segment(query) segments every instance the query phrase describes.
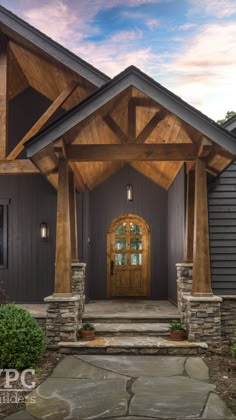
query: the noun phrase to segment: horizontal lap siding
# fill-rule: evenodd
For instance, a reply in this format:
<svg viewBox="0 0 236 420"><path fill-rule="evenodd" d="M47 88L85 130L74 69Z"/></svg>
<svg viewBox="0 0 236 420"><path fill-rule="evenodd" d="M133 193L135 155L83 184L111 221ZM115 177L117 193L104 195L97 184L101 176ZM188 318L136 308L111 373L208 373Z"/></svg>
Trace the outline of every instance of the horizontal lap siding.
<svg viewBox="0 0 236 420"><path fill-rule="evenodd" d="M208 197L209 211L209 222L210 244L211 266L212 286L214 293L219 295L228 294L228 295L236 293L236 162L233 162L209 187Z"/></svg>

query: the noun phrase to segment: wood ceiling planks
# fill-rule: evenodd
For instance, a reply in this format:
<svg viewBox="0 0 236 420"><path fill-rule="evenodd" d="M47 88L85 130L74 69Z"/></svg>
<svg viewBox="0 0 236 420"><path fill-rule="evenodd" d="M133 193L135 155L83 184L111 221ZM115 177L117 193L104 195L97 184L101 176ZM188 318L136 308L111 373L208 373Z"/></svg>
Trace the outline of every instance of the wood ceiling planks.
<svg viewBox="0 0 236 420"><path fill-rule="evenodd" d="M74 72L62 68L42 57L18 45L11 41L10 43L10 47L14 54L22 70L29 85L48 98L53 101L65 88L72 79L78 81L78 88L64 104L64 109L68 110L73 106L77 104L94 91L95 87L90 83Z"/></svg>
<svg viewBox="0 0 236 420"><path fill-rule="evenodd" d="M29 86L28 82L11 48L9 47L8 51L9 57L8 55L9 61L9 71L8 76L9 74L8 95L8 99L10 100L16 96L24 90Z"/></svg>

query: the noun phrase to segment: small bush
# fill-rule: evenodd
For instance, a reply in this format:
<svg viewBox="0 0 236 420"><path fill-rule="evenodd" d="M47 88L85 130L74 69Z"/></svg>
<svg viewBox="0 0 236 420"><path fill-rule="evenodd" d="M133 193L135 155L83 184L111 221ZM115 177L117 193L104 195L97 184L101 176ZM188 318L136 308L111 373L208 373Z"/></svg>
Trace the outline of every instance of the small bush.
<svg viewBox="0 0 236 420"><path fill-rule="evenodd" d="M13 304L7 304L5 305L0 305L0 368L13 368L17 369L32 368L37 364L43 353L45 348L45 343L43 331L41 329L34 318L25 310Z"/></svg>
<svg viewBox="0 0 236 420"><path fill-rule="evenodd" d="M232 356L236 359L236 343L232 345L231 348L231 352Z"/></svg>
<svg viewBox="0 0 236 420"><path fill-rule="evenodd" d="M86 331L94 330L95 328L93 324L91 323L85 323L82 325L82 329Z"/></svg>

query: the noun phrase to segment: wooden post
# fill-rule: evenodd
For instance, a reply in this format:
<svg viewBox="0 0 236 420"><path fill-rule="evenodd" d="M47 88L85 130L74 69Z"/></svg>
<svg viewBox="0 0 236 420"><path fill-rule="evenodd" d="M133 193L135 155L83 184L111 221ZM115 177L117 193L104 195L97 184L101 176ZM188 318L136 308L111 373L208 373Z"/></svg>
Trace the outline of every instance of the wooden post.
<svg viewBox="0 0 236 420"><path fill-rule="evenodd" d="M70 215L70 222L71 242L71 258L72 262L78 261L78 250L77 229L77 221L76 200L76 196L75 179L74 174L71 170L69 173L69 195Z"/></svg>
<svg viewBox="0 0 236 420"><path fill-rule="evenodd" d="M71 246L70 223L69 193L69 167L67 159L59 159L59 167L58 188L57 211L56 243L56 254L55 277L55 286L54 295L70 296L72 294L71 277Z"/></svg>
<svg viewBox="0 0 236 420"><path fill-rule="evenodd" d="M185 245L184 262L193 262L193 244L194 222L194 201L195 179L195 171L189 171L187 174L186 198L186 209L185 232Z"/></svg>
<svg viewBox="0 0 236 420"><path fill-rule="evenodd" d="M1 32L0 37L0 159L5 159L7 152L8 130L8 40Z"/></svg>
<svg viewBox="0 0 236 420"><path fill-rule="evenodd" d="M195 194L194 217L194 232L193 255L193 271L192 294L195 295L212 295L211 281L210 264L209 239L208 226L208 210L207 191L206 168L205 160L200 159L196 159L195 186Z"/></svg>

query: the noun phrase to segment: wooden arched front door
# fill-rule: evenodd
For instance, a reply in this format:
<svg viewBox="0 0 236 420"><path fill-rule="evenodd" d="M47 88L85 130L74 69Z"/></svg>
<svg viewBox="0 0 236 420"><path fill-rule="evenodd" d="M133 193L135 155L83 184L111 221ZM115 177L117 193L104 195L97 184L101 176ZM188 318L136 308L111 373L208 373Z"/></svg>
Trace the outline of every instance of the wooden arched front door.
<svg viewBox="0 0 236 420"><path fill-rule="evenodd" d="M108 297L148 297L150 293L150 230L148 224L141 217L131 214L127 214L114 219L108 230L107 237L107 268L108 290Z"/></svg>

